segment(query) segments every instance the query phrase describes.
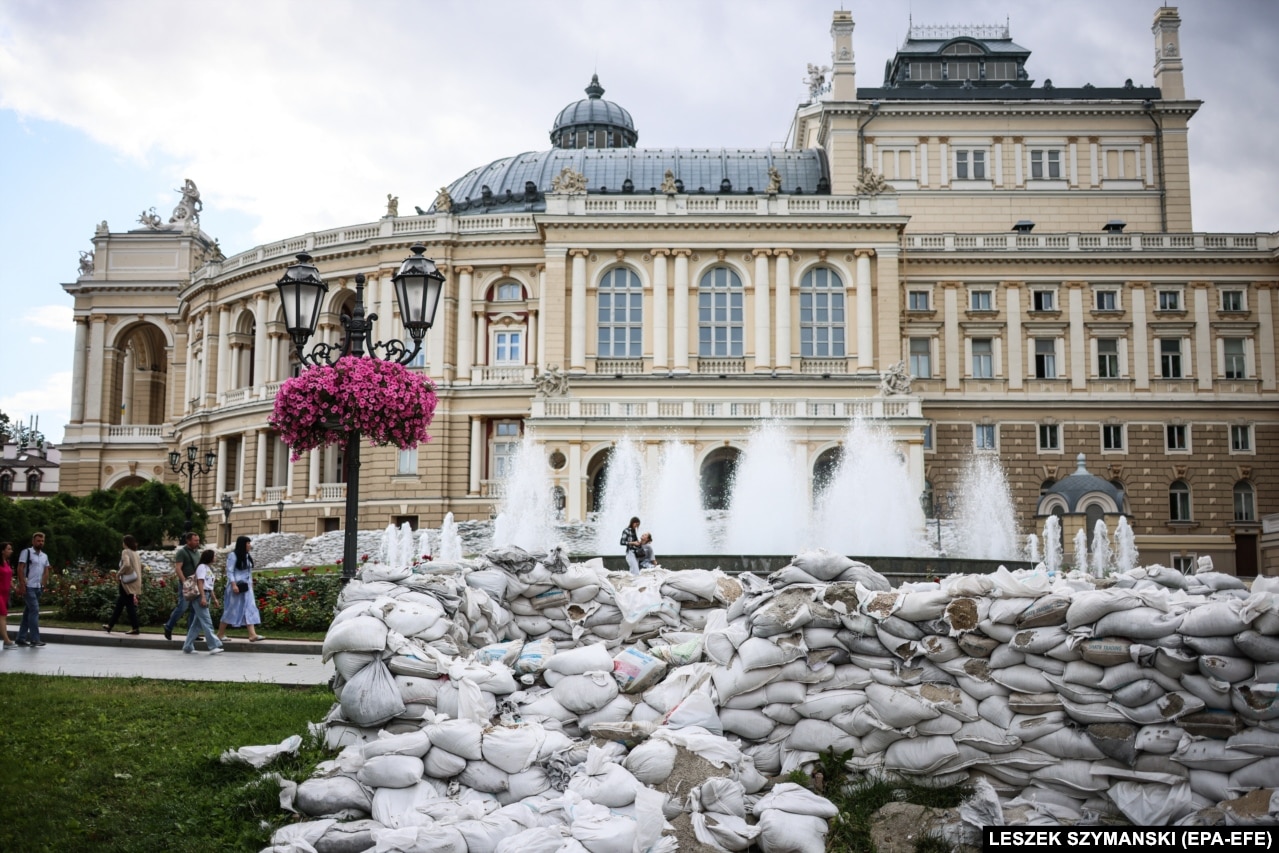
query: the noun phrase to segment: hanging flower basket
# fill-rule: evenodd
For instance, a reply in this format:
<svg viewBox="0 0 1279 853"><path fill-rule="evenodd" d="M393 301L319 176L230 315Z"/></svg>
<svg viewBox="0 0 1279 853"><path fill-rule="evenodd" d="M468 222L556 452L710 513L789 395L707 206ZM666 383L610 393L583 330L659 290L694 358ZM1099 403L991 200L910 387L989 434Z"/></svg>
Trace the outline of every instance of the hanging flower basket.
<svg viewBox="0 0 1279 853"><path fill-rule="evenodd" d="M292 460L296 461L306 452L323 446L342 443L350 432L358 432L375 444L410 449L430 440L427 430L438 402L433 386L428 380L396 363L367 357L345 356L333 366L312 367L283 383L278 391L269 425L279 432L281 440L290 447Z"/></svg>

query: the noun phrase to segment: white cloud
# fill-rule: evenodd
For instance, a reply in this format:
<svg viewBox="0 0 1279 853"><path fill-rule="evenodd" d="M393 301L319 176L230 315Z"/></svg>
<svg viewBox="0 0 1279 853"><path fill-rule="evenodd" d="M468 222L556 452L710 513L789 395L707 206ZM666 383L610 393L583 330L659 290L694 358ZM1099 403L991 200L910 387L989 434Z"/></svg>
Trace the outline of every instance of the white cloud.
<svg viewBox="0 0 1279 853"><path fill-rule="evenodd" d="M72 307L68 305L42 305L33 307L25 311L22 317L22 325L27 326L33 326L69 333L74 332L73 313Z"/></svg>
<svg viewBox="0 0 1279 853"><path fill-rule="evenodd" d="M43 344L47 342L45 338L37 336L33 336L28 339L31 344Z"/></svg>
<svg viewBox="0 0 1279 853"><path fill-rule="evenodd" d="M44 379L44 384L38 387L30 387L0 396L0 409L13 420L25 422L33 415L38 417L40 430L55 444L61 441L64 429L70 418L72 375L70 371L50 373Z"/></svg>

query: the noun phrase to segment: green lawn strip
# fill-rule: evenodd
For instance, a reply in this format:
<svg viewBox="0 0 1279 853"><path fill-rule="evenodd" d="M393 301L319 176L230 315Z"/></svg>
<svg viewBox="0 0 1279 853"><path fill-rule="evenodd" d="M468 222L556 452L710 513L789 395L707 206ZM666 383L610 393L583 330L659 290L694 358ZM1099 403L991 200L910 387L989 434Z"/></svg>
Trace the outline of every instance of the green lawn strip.
<svg viewBox="0 0 1279 853"><path fill-rule="evenodd" d="M261 850L274 828L288 821L278 802L278 785L251 768L221 764L217 758L226 749L279 742L294 733L305 736L300 755L279 760L269 768L300 782L328 755L306 736L308 722L321 719L333 704L333 692L326 687L294 688L268 684L72 678L0 673L0 708L8 766L0 778L0 799L7 817L0 822L0 850L45 851L89 850L128 853L147 849Z"/></svg>

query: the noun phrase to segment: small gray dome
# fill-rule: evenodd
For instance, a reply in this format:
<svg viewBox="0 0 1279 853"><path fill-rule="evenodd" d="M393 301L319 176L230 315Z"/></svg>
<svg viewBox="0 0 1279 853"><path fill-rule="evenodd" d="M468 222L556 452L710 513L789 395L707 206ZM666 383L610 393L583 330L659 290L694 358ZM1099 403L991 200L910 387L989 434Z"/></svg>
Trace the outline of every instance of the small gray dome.
<svg viewBox="0 0 1279 853"><path fill-rule="evenodd" d="M1068 513L1081 512L1080 505L1086 496L1100 493L1114 502L1118 512L1124 512L1124 492L1110 482L1089 472L1085 466L1085 457L1082 452L1077 455L1077 469L1069 476L1063 478L1046 490L1040 501L1041 505L1052 496L1060 496L1065 502Z"/></svg>
<svg viewBox="0 0 1279 853"><path fill-rule="evenodd" d="M591 83L585 90L588 97L568 105L557 115L550 133L552 144L557 148L610 148L635 147L638 137L632 118L628 111L613 102L603 99L604 88L599 84L598 75L593 75Z"/></svg>

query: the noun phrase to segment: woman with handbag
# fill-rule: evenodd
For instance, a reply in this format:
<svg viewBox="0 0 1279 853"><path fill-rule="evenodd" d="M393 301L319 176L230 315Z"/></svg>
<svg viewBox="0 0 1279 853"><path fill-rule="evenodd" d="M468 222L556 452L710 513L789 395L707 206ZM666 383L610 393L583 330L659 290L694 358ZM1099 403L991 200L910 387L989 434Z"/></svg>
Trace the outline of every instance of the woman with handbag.
<svg viewBox="0 0 1279 853"><path fill-rule="evenodd" d="M127 615L132 629L127 635L137 635L141 634L138 613L139 598L142 588L142 564L137 549L137 542L133 536L126 534L123 538L123 548L117 573L118 595L111 617L102 627L108 634L112 631L123 610L127 611Z"/></svg>
<svg viewBox="0 0 1279 853"><path fill-rule="evenodd" d="M247 536L239 536L236 542L235 549L227 555L227 582L224 594L225 605L218 631L218 639L224 639L228 627L247 627L250 643L266 639L255 630L261 619L252 585L253 559L251 555L251 539Z"/></svg>

